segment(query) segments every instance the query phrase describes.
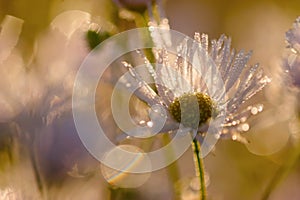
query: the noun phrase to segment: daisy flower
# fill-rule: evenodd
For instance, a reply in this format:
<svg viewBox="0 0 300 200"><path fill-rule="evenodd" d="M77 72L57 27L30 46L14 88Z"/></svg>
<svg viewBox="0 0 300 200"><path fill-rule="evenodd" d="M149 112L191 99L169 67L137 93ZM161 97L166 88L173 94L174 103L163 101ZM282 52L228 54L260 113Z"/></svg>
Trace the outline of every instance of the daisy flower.
<svg viewBox="0 0 300 200"><path fill-rule="evenodd" d="M223 35L217 40L209 42L208 35L196 33L193 40L186 37L178 43L176 33L169 29L167 18L162 18L159 24L149 21L149 30L154 46L152 50L156 61L153 65L141 51L137 51L141 56L148 72L152 76L153 82L146 80L145 73L141 73L140 66L134 68L129 62L123 61L123 65L128 69L130 75L121 79L123 85L151 108L149 114L150 121L143 120L138 123L142 128L127 132L128 135L136 137L150 137L157 133L184 134L191 134L194 153L196 174L199 178L201 187L201 200L206 198L205 172L202 158L211 151L219 138L230 138L244 143L248 141L240 134L247 131L250 127L246 120L251 116L263 111L263 104L244 106L242 105L266 86L270 81L258 64L252 65L247 64L251 56L252 52L238 51L231 49L231 39Z"/></svg>
<svg viewBox="0 0 300 200"><path fill-rule="evenodd" d="M231 39L223 35L217 40L209 42L207 34L195 33L193 42L186 40L182 41L178 47L175 55L167 51L164 45L169 45L170 41L157 45L160 48L155 48L154 52L156 59L156 66L154 67L142 52L138 51L144 60L149 72L154 79L155 89L150 86L130 63L124 61L123 65L130 71L131 77L123 80L129 90L131 89L138 98L146 103L152 108L158 105L162 107L166 112L157 118L150 117L152 121L144 124L150 128L164 119L165 123L160 132L165 133L169 132L172 133L178 130L181 125L187 133L194 129L198 134L195 136L201 143L207 134L212 134L217 138L231 138L238 141L247 142L240 134L249 130L249 125L246 120L252 115L256 115L264 109L262 104L251 105L244 108L242 105L270 82L270 79L264 75L263 71L258 64L252 65L247 64L251 56L251 52L246 53L242 50L238 52L231 48ZM161 38L156 34L151 34L154 35L153 41L166 41L163 37L167 36L163 33ZM195 70L195 66L190 61L197 61L200 71ZM215 124L219 127L210 128ZM132 88L139 88L135 90Z"/></svg>

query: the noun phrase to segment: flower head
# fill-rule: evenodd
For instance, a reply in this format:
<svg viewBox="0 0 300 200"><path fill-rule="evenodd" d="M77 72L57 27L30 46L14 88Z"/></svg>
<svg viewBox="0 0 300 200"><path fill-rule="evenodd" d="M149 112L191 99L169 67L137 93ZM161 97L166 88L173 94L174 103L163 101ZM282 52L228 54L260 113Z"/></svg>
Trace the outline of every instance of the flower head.
<svg viewBox="0 0 300 200"><path fill-rule="evenodd" d="M196 33L193 42L186 40L182 41L177 48L175 55L167 51L165 47L161 44L153 50L156 58L156 63L155 68L139 50L138 52L144 60L147 67L155 82L155 89L152 89L148 83L139 75L138 71L127 62L123 62L124 66L128 68L131 73L132 77L126 80L132 87L139 86L134 92L138 98L145 102L151 107L158 105L162 106L166 112L162 116L166 122L160 132L172 132L183 126L187 132L194 130L199 133L196 136L198 140L202 141L203 137L208 133L208 129L214 122L218 122L219 129L211 129L210 133L214 134L215 137L228 137L243 142L247 141L239 134L248 130L250 125L246 121L251 115L255 115L263 110L263 104L249 106L243 109L242 104L244 103L263 88L271 80L266 76L264 76L262 70L257 63L251 67L247 63L251 56L251 52L246 53L242 50L237 52L230 49L231 39L223 35L217 40L212 40L209 44L208 35ZM155 119L150 117L152 121L151 125L162 121L162 118ZM165 45L172 44L168 41ZM153 38L154 42L159 38ZM194 63L199 66L195 68Z"/></svg>

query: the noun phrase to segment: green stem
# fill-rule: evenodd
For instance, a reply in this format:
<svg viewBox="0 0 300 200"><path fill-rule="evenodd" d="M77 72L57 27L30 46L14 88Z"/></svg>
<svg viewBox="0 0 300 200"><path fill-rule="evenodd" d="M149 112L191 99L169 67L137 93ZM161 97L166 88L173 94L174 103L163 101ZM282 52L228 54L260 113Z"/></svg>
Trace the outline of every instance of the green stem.
<svg viewBox="0 0 300 200"><path fill-rule="evenodd" d="M112 200L118 200L120 196L121 191L119 191L121 190L117 188L113 188L112 186L107 187L109 188L110 194L108 195L110 195L109 199Z"/></svg>
<svg viewBox="0 0 300 200"><path fill-rule="evenodd" d="M200 197L201 200L205 200L207 195L206 194L205 178L204 165L203 160L201 154L201 150L200 143L195 139L193 139L194 151L196 165L195 168L197 169L196 172L197 176L199 176L199 179L201 187L201 193Z"/></svg>

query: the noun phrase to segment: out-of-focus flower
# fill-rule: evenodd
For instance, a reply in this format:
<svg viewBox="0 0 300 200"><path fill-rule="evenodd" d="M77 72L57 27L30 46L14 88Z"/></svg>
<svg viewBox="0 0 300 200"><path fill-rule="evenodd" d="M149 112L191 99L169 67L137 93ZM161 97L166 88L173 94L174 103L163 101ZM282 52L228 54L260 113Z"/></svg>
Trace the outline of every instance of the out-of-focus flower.
<svg viewBox="0 0 300 200"><path fill-rule="evenodd" d="M6 122L10 120L18 114L26 102L26 94L21 93L21 91L26 91L27 87L26 74L22 57L15 47L17 45L22 28L23 20L12 16L6 16L1 25L0 42L0 73L1 77L0 84L0 122Z"/></svg>
<svg viewBox="0 0 300 200"><path fill-rule="evenodd" d="M288 75L288 79L292 84L292 86L296 86L294 87L298 89L297 91L296 89L295 98L299 100L297 101L296 106L297 117L299 118L300 114L299 94L300 84L300 15L295 21L292 28L286 32L286 41L288 45L287 48L286 56L283 62L283 65L287 72L289 76ZM299 132L299 126L298 124L297 132ZM295 127L291 129L295 130Z"/></svg>
<svg viewBox="0 0 300 200"><path fill-rule="evenodd" d="M73 88L73 83L78 69L86 56L90 51L88 42L86 38L86 34L92 23L91 15L89 13L77 10L70 10L62 13L55 17L46 31L42 33L36 41L34 57L31 67L40 78L44 85L45 94L35 106L35 119L31 118L31 120L36 122L33 127L27 127L27 131L33 128L40 127L38 132L40 141L43 145L39 147L40 161L40 165L43 171L44 175L47 179L57 179L66 177L67 171L71 169L75 162L81 159L85 159L85 150L81 144L77 136L73 121L71 112L72 104L71 99ZM23 123L26 113L20 117L19 122L23 130L26 125L26 121Z"/></svg>
<svg viewBox="0 0 300 200"><path fill-rule="evenodd" d="M82 11L72 10L59 14L52 22L49 29L37 39L35 53L35 63L33 63L42 75L47 75L45 81L52 88L58 86L62 88L62 85L69 92L72 87L68 87L68 81L73 78L70 76L75 76L76 72L85 56L89 53L88 44L86 40L85 35L91 20L90 14Z"/></svg>
<svg viewBox="0 0 300 200"><path fill-rule="evenodd" d="M288 51L286 57L284 61L284 67L286 68L286 72L288 72L290 77L290 79L293 85L297 87L300 87L300 17L298 17L295 21L293 25L293 28L286 32L286 40L288 44L287 49L288 47Z"/></svg>
<svg viewBox="0 0 300 200"><path fill-rule="evenodd" d="M67 173L75 163L80 160L87 159L92 160L87 155L84 148L81 144L75 130L71 112L71 97L73 89L73 83L78 69L85 57L90 51L85 35L91 24L91 14L76 10L71 10L58 15L52 22L49 28L42 32L36 40L31 58L28 63L25 62L16 45L21 31L23 21L13 17L7 17L2 24L2 31L0 34L1 61L0 66L0 74L2 78L0 81L0 123L5 123L9 124L11 145L16 142L18 148L12 148L12 159L18 161L20 152L22 151L22 166L15 170L4 169L5 176L1 175L1 185L16 187L23 197L17 199L40 199L35 197L39 192L43 193L44 183L61 178L68 177ZM27 175L31 178L25 178L26 184L18 179ZM26 170L23 174L19 174L25 166L26 161ZM14 162L12 166L18 167L19 162ZM2 133L1 138L5 136ZM82 162L86 164L90 162Z"/></svg>
<svg viewBox="0 0 300 200"><path fill-rule="evenodd" d="M268 102L265 102L265 112L253 121L255 124L246 136L246 138L251 142L247 144L248 150L252 153L259 155L270 155L276 153L292 141L299 137L299 133L300 131L298 119L299 112L297 107L299 106L298 93L300 74L300 47L300 18L297 18L291 29L286 32L286 39L287 47L284 52L283 61L281 56L279 60L273 58L270 70L273 82L265 91L265 98Z"/></svg>
<svg viewBox="0 0 300 200"><path fill-rule="evenodd" d="M285 67L286 71L289 74L288 79L292 84L293 88L298 88L293 92L294 98L296 103L294 103L296 112L294 119L291 123L290 128L291 133L298 139L299 139L300 127L299 123L300 109L299 99L300 95L299 91L300 87L300 15L295 21L293 24L293 27L286 32L286 41L288 45L287 48L286 56L283 62L283 66Z"/></svg>
<svg viewBox="0 0 300 200"><path fill-rule="evenodd" d="M63 109L63 103L69 102L69 111L71 103L70 97L73 85L73 80L82 61L89 52L88 45L85 35L91 21L91 15L85 12L76 11L68 11L59 15L53 20L49 29L37 39L32 57L32 62L26 63L16 46L22 29L23 20L7 15L2 24L2 28L0 36L0 74L2 78L0 82L1 87L0 98L0 122L7 122L12 120L24 110L31 112L33 109L38 112L50 121Z"/></svg>
<svg viewBox="0 0 300 200"><path fill-rule="evenodd" d="M213 133L216 137L231 138L238 141L247 142L239 133L248 131L250 127L246 120L252 115L256 115L264 109L262 104L250 106L243 108L242 105L264 87L270 80L266 75L265 77L262 70L257 63L253 66L248 66L247 63L252 53L246 53L242 50L238 52L230 49L231 39L223 35L217 40L212 40L210 45L207 35L196 33L194 38L197 46L198 45L204 50L204 54L210 57L216 66L218 72L212 70L208 63L203 64L203 70L201 74L196 72L193 68L192 64L186 61L197 56L200 62L205 62L193 45L183 41L181 45L177 48L177 54L172 62L172 55L162 48L156 51L157 65L155 70L145 56L144 59L150 73L155 80L156 92L142 79L137 70L128 63L123 61L124 66L132 73L132 79L124 81L128 89L137 87L138 88L135 92L136 96L147 103L151 107L156 105L160 105L167 111L166 116L166 123L160 132L176 131L181 124L188 129L186 131L198 129L197 139L201 141L206 132L210 122L216 121L224 118L220 125L223 128L219 131ZM221 78L224 84L224 90L220 89L211 90L214 86L216 73L220 73ZM158 123L162 119L157 119L143 124L150 127L154 126L153 124ZM211 82L207 81L207 77L211 78ZM197 106L195 107L195 101Z"/></svg>
<svg viewBox="0 0 300 200"><path fill-rule="evenodd" d="M49 28L38 37L35 44L34 59L30 66L30 69L35 72L44 86L45 94L42 98L42 104L39 110L40 114L43 118L45 123L49 125L55 118L59 118L63 113L71 110L71 98L74 80L78 69L81 63L89 52L89 47L88 42L85 37L91 23L91 16L89 13L77 10L70 10L62 13L55 17L52 21Z"/></svg>

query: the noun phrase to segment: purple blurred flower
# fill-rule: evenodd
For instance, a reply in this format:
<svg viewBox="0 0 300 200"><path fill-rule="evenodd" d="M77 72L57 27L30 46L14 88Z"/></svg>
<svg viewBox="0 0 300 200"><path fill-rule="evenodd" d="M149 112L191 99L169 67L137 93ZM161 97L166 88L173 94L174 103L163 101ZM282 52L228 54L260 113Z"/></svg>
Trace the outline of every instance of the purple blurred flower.
<svg viewBox="0 0 300 200"><path fill-rule="evenodd" d="M290 80L294 86L299 87L300 87L300 17L298 17L295 21L292 28L286 32L286 41L288 44L287 49L288 47L288 51L283 64L290 77Z"/></svg>

